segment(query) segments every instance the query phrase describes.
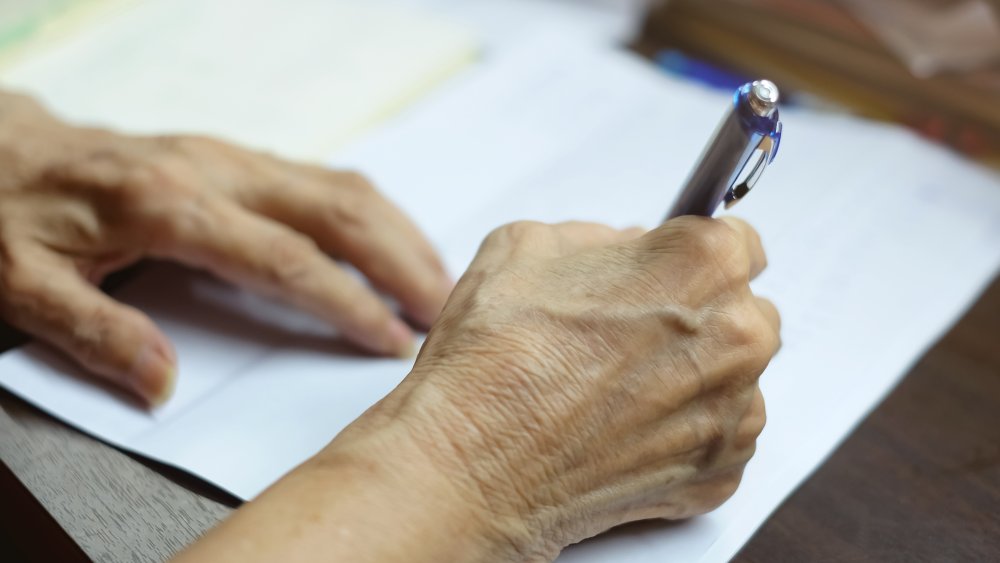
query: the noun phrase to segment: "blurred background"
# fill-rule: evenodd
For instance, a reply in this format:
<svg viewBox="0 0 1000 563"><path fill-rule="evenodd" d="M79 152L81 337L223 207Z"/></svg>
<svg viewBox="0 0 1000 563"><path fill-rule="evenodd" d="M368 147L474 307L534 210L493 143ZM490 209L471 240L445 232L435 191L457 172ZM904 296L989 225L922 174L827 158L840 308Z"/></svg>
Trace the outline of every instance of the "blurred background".
<svg viewBox="0 0 1000 563"><path fill-rule="evenodd" d="M989 282L1000 263L997 177L953 153L1000 167L1000 0L0 0L0 86L34 94L66 119L140 133L198 131L277 153L360 169L439 241L456 240L471 255L480 236L449 237L460 229L488 231L503 218L592 218L634 225L637 212L658 220L669 189L678 186L734 88L752 78L767 77L780 84L786 103L820 111L784 111L790 141L762 190L738 209L760 226L773 260L767 280L786 317L786 373L811 377L764 378L776 395L770 414L771 458L786 474L758 465L763 485L791 486L809 472L808 464L788 461L775 444L806 443L806 434L825 428L828 439L794 451L817 456L862 416ZM884 560L929 552L954 561L953 545L989 552L997 519L981 508L995 501L996 447L999 283L994 281L986 296L851 443L772 525L758 561L820 559L812 549ZM145 540L107 545L104 522L128 523L130 536L140 533L132 518L96 519L86 503L61 521L88 550L131 549ZM81 463L47 455L39 488L62 511L69 480L60 473ZM270 422L243 408L223 428L249 429ZM842 116L841 112L902 125L954 151L919 142L909 131ZM194 529L151 518L150 535ZM202 448L183 448L192 458L220 436L200 428ZM253 464L233 456L240 484ZM617 201L593 215L611 185ZM275 442L300 444L268 429ZM621 51L622 46L638 52L655 66ZM73 399L77 415L91 404ZM739 527L753 520L740 511Z"/></svg>
<svg viewBox="0 0 1000 563"><path fill-rule="evenodd" d="M838 107L870 117L901 123L977 159L1000 163L1000 0L394 0L373 0L370 4L403 6L477 21L488 39L511 35L524 19L562 19L597 27L606 26L615 37L657 61L667 71L728 89L750 76L769 76L799 103ZM3 0L0 4L0 64L22 57L46 37L64 35L110 11L107 6L145 3L125 0ZM294 9L302 11L304 2L294 2Z"/></svg>
<svg viewBox="0 0 1000 563"><path fill-rule="evenodd" d="M817 96L871 117L901 122L964 153L997 161L1000 133L1000 0L672 0L660 3L646 20L639 47L668 66L695 75L711 76L711 70L697 68L701 61L741 75L769 75L787 91ZM681 55L693 57L696 61L686 61Z"/></svg>

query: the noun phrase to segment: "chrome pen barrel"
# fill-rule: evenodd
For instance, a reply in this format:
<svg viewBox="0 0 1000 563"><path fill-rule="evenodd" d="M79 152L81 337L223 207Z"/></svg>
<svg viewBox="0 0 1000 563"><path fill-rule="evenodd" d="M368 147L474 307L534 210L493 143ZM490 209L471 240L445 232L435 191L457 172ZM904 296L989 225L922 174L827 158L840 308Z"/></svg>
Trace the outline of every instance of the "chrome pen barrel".
<svg viewBox="0 0 1000 563"><path fill-rule="evenodd" d="M736 106L732 104L718 126L711 142L707 145L684 185L681 194L668 215L668 219L686 215L711 216L722 203L728 191L754 150L750 136L745 129Z"/></svg>
<svg viewBox="0 0 1000 563"><path fill-rule="evenodd" d="M727 111L684 185L679 197L668 215L666 220L685 215L712 216L723 202L731 205L747 194L776 154L780 143L781 127L777 106L779 93L777 87L769 81L760 80L745 85L737 91ZM739 186L734 186L756 152L760 154L747 179Z"/></svg>

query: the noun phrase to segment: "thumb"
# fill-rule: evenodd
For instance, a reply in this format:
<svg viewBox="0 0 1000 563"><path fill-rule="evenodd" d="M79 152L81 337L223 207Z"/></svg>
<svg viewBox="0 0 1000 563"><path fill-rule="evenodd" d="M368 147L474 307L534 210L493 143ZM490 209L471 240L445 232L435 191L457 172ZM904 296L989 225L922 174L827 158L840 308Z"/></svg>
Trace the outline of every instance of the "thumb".
<svg viewBox="0 0 1000 563"><path fill-rule="evenodd" d="M115 301L84 280L71 265L61 263L56 256L34 256L31 262L0 265L0 313L14 326L53 345L73 359L95 376L136 395L150 406L158 406L164 403L172 393L176 370L176 357L172 345L147 316L135 309Z"/></svg>

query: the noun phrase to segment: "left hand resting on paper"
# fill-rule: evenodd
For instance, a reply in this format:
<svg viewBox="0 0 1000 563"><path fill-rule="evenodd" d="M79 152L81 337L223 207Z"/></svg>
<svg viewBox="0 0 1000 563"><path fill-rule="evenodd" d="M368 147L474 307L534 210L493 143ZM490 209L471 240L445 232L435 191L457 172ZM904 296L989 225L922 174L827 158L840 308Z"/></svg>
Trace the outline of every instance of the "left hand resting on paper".
<svg viewBox="0 0 1000 563"><path fill-rule="evenodd" d="M414 346L411 330L369 289L340 268L329 255L351 262L378 287L394 295L409 318L426 327L433 323L453 285L432 248L416 227L361 176L287 161L206 138L183 136L140 137L71 126L58 120L29 98L0 91L0 318L62 350L93 374L154 404L165 401L171 389L176 360L171 344L146 315L101 293L95 286L108 274L146 257L174 260L209 271L230 282L282 299L338 326L349 340L375 353L407 356Z"/></svg>

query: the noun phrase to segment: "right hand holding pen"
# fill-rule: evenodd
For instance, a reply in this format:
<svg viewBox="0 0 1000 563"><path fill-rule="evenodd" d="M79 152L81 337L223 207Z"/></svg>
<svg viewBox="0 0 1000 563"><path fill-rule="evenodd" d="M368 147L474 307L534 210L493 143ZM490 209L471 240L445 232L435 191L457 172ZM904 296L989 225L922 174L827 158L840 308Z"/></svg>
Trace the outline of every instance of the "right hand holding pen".
<svg viewBox="0 0 1000 563"><path fill-rule="evenodd" d="M489 560L552 560L563 547L623 523L650 518L681 519L712 510L734 493L765 422L764 402L756 382L779 347L779 315L771 303L752 294L748 284L766 265L758 234L743 221L683 217L645 235L577 222L553 227L524 222L499 229L487 239L434 326L411 374L396 391L343 432L317 460L359 456L399 474L413 492L435 480L421 478L419 458L431 460L423 474L447 475L452 490L464 495L464 523L476 522L493 550ZM414 442L426 456L401 455ZM405 436L387 449L385 435ZM427 490L428 506L443 491Z"/></svg>

